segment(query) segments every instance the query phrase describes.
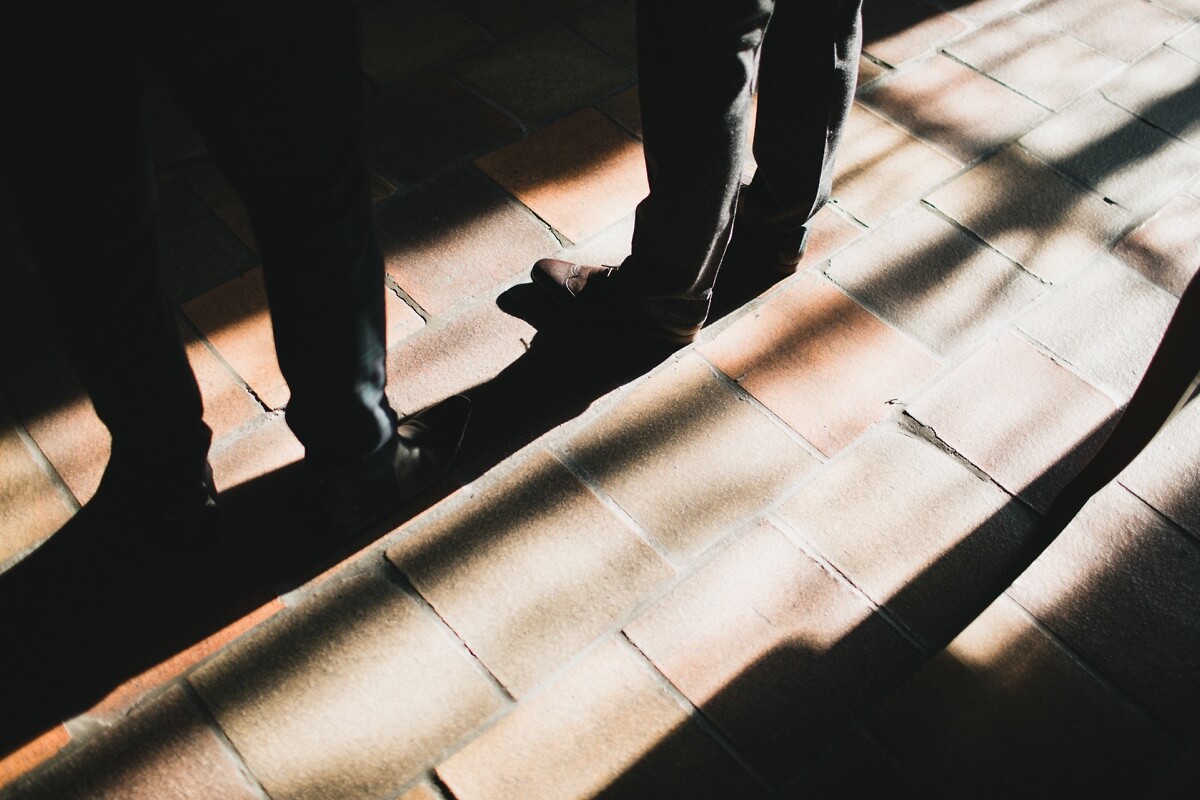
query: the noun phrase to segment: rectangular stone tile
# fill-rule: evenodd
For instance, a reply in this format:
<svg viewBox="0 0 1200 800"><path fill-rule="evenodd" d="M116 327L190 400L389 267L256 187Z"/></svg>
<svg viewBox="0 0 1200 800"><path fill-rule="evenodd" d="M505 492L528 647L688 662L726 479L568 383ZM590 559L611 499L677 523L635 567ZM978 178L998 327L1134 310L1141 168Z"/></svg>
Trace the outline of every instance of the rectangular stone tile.
<svg viewBox="0 0 1200 800"><path fill-rule="evenodd" d="M1033 516L994 485L977 476L940 448L894 429L876 432L829 464L782 507L778 515L875 602L888 608L927 644L940 646L1003 587L995 582L1009 570L1034 522Z"/></svg>
<svg viewBox="0 0 1200 800"><path fill-rule="evenodd" d="M977 240L926 209L919 208L890 221L833 258L826 272L832 280L883 318L943 356L951 356L971 347L990 331L1007 322L1043 292L1045 286L993 250L980 245Z"/></svg>
<svg viewBox="0 0 1200 800"><path fill-rule="evenodd" d="M547 23L496 43L481 53L462 60L451 68L451 73L459 80L529 126L536 126L585 106L597 98L629 85L635 77L631 71L613 60L567 28L557 23Z"/></svg>
<svg viewBox="0 0 1200 800"><path fill-rule="evenodd" d="M631 214L648 191L645 165L640 144L598 112L588 109L561 120L517 142L476 161L479 167L571 242L578 242Z"/></svg>
<svg viewBox="0 0 1200 800"><path fill-rule="evenodd" d="M683 694L707 716L740 751L776 779L792 778L832 739L845 734L856 718L870 711L917 668L919 654L858 595L808 557L776 529L764 523L744 535L626 627L627 636Z"/></svg>
<svg viewBox="0 0 1200 800"><path fill-rule="evenodd" d="M922 800L928 796L921 787L864 735L858 734L839 745L831 752L821 758L799 779L789 786L781 796L789 800L806 800L822 797L887 797L896 800Z"/></svg>
<svg viewBox="0 0 1200 800"><path fill-rule="evenodd" d="M501 682L515 695L524 695L550 673L622 620L650 591L673 575L670 566L554 458L540 451L510 467L472 483L450 501L410 527L404 538L386 554Z"/></svg>
<svg viewBox="0 0 1200 800"><path fill-rule="evenodd" d="M964 23L933 5L922 0L864 0L862 14L863 20L864 52L877 59L894 66L921 55L964 32L968 28Z"/></svg>
<svg viewBox="0 0 1200 800"><path fill-rule="evenodd" d="M106 724L112 724L126 714L148 694L182 675L202 661L283 609L283 603L277 599L269 602L211 635L118 686L87 712L88 720L101 720Z"/></svg>
<svg viewBox="0 0 1200 800"><path fill-rule="evenodd" d="M430 783L422 782L400 796L399 800L444 800L444 796Z"/></svg>
<svg viewBox="0 0 1200 800"><path fill-rule="evenodd" d="M159 237L163 279L169 295L177 301L191 299L242 273L256 261L255 256L194 192L186 178L181 177L159 186L158 196L160 215Z"/></svg>
<svg viewBox="0 0 1200 800"><path fill-rule="evenodd" d="M1032 622L1010 599L1002 598L992 605L887 703L871 737L937 797L1008 798L1025 795L1134 797L1163 766L1173 744L1166 734L1118 697Z"/></svg>
<svg viewBox="0 0 1200 800"><path fill-rule="evenodd" d="M1042 279L1051 282L1060 281L1083 267L1092 255L1119 237L1130 219L1129 212L1111 204L1068 181L1046 164L1017 145L1006 149L926 197L929 204L975 233L996 249Z"/></svg>
<svg viewBox="0 0 1200 800"><path fill-rule="evenodd" d="M503 35L535 24L544 19L560 15L574 7L581 5L589 0L450 0L450 4L463 15L494 34Z"/></svg>
<svg viewBox="0 0 1200 800"><path fill-rule="evenodd" d="M508 800L517 796L527 800L582 800L586 798L685 797L701 800L732 797L751 798L765 796L760 787L689 718L689 712L664 687L648 665L626 645L608 638L538 695L532 697L437 768L437 774L458 800Z"/></svg>
<svg viewBox="0 0 1200 800"><path fill-rule="evenodd" d="M5 796L5 788L50 759L70 743L71 737L65 726L58 725L12 753L0 757L0 798Z"/></svg>
<svg viewBox="0 0 1200 800"><path fill-rule="evenodd" d="M214 732L183 689L175 687L111 729L102 732L85 746L52 762L17 787L23 800L58 800L69 797L121 800L258 800L262 795L258 787L245 772L235 753Z"/></svg>
<svg viewBox="0 0 1200 800"><path fill-rule="evenodd" d="M393 76L411 73L449 60L486 44L490 39L482 30L441 3L430 0L372 0L363 4L360 12L362 24L362 64L365 71L375 77L388 72Z"/></svg>
<svg viewBox="0 0 1200 800"><path fill-rule="evenodd" d="M866 57L861 57L859 63L859 67L856 80L857 88L861 88L884 75L891 73L890 68L879 64Z"/></svg>
<svg viewBox="0 0 1200 800"><path fill-rule="evenodd" d="M1169 40L1165 45L1195 61L1200 61L1200 26L1193 26L1181 34ZM1195 7L1200 10L1200 2L1197 2ZM1186 12L1193 15L1200 14L1199 10L1194 13Z"/></svg>
<svg viewBox="0 0 1200 800"><path fill-rule="evenodd" d="M72 367L64 362L47 366L9 388L13 412L79 503L86 503L96 491L109 456L111 435L97 416Z"/></svg>
<svg viewBox="0 0 1200 800"><path fill-rule="evenodd" d="M564 20L569 27L593 45L632 71L637 68L635 0L602 0L581 8L565 16Z"/></svg>
<svg viewBox="0 0 1200 800"><path fill-rule="evenodd" d="M861 308L855 302L820 278L805 276L699 348L712 362L828 456L836 453L888 413L888 403L913 391L938 368L937 361Z"/></svg>
<svg viewBox="0 0 1200 800"><path fill-rule="evenodd" d="M261 268L257 268L194 299L183 306L183 312L197 327L223 358L236 372L268 409L281 409L286 405L290 393L276 360L275 345Z"/></svg>
<svg viewBox="0 0 1200 800"><path fill-rule="evenodd" d="M63 491L57 487L18 431L14 422L5 415L0 414L0 570L52 534L71 517L73 510Z"/></svg>
<svg viewBox="0 0 1200 800"><path fill-rule="evenodd" d="M900 71L874 83L859 96L865 105L897 121L926 141L934 144L962 161L967 162L1016 139L1048 113L1043 107L952 59L940 55L908 70Z"/></svg>
<svg viewBox="0 0 1200 800"><path fill-rule="evenodd" d="M1150 213L1164 205L1170 197L1187 188L1200 171L1200 152L1182 143L1106 100L1096 92L1080 99L1022 138L1020 143L1040 158L1136 214Z"/></svg>
<svg viewBox="0 0 1200 800"><path fill-rule="evenodd" d="M1136 269L1156 284L1177 297L1181 294L1200 266L1200 226L1195 223L1200 217L1200 201L1189 195L1181 195L1173 199L1120 242L1114 250L1115 255Z"/></svg>
<svg viewBox="0 0 1200 800"><path fill-rule="evenodd" d="M1054 30L1065 33L1110 56L1129 62L1188 27L1190 22L1163 8L1142 0L1092 0L1086 4L1074 0L1038 0L1021 8L1021 13L1039 21Z"/></svg>
<svg viewBox="0 0 1200 800"><path fill-rule="evenodd" d="M236 431L260 415L265 411L247 389L215 355L206 343L185 326L184 342L188 359L200 389L204 407L204 420L212 429L215 442Z"/></svg>
<svg viewBox="0 0 1200 800"><path fill-rule="evenodd" d="M404 183L416 183L463 159L477 155L521 134L519 125L441 74L427 73L413 78L388 82L378 86L369 96L368 121L368 158L373 167L385 175Z"/></svg>
<svg viewBox="0 0 1200 800"><path fill-rule="evenodd" d="M454 394L461 393L490 380L526 353L536 330L526 321L502 312L493 300L483 299L455 313L436 318L420 332L402 341L389 351L387 363L388 384L386 396L400 414L412 414Z"/></svg>
<svg viewBox="0 0 1200 800"><path fill-rule="evenodd" d="M1092 382L1124 397L1132 395L1170 320L1177 300L1110 255L1102 253L1089 267L1058 289L1020 322L1020 329L1076 368Z"/></svg>
<svg viewBox="0 0 1200 800"><path fill-rule="evenodd" d="M1028 2L1030 0L953 0L945 4L953 15L971 21L987 21L1002 15L1009 14Z"/></svg>
<svg viewBox="0 0 1200 800"><path fill-rule="evenodd" d="M485 293L527 271L537 259L552 254L560 245L544 224L468 165L444 174L422 186L377 206L376 220L388 275L432 317L472 298Z"/></svg>
<svg viewBox="0 0 1200 800"><path fill-rule="evenodd" d="M907 203L911 202L959 170L959 164L872 112L856 105L851 113L837 158L833 181L832 198L835 203L866 225L874 225Z"/></svg>
<svg viewBox="0 0 1200 800"><path fill-rule="evenodd" d="M304 455L304 449L286 424L281 414L252 429L218 443L210 452L210 459L214 472L215 484L220 492L248 482L300 460Z"/></svg>
<svg viewBox="0 0 1200 800"><path fill-rule="evenodd" d="M1021 15L1009 15L996 20L946 45L944 49L946 53L1037 102L1052 109L1061 108L1121 68L1121 62L1094 49L1031 18Z"/></svg>
<svg viewBox="0 0 1200 800"><path fill-rule="evenodd" d="M1111 485L1096 496L1009 590L1009 594L1041 621L1086 662L1126 692L1177 733L1186 736L1200 732L1200 625L1196 619L1200 603L1200 545L1119 486Z"/></svg>
<svg viewBox="0 0 1200 800"><path fill-rule="evenodd" d="M241 241L251 252L258 253L256 241L248 212L240 197L219 170L211 164L205 164L187 172L186 180L193 190L204 202Z"/></svg>
<svg viewBox="0 0 1200 800"><path fill-rule="evenodd" d="M971 355L908 408L908 414L935 431L938 437L1006 488L1043 512L1069 479L1091 458L1117 413L1113 401L1024 341L1008 334Z"/></svg>
<svg viewBox="0 0 1200 800"><path fill-rule="evenodd" d="M329 584L298 607L218 656L189 677L210 711L271 798L383 798L417 776L433 758L502 707L501 696L467 652L418 603L378 575L363 574Z"/></svg>
<svg viewBox="0 0 1200 800"><path fill-rule="evenodd" d="M1121 475L1120 481L1162 513L1186 528L1195 536L1200 537L1200 462L1200 400L1193 398Z"/></svg>
<svg viewBox="0 0 1200 800"><path fill-rule="evenodd" d="M689 559L725 534L738 528L774 504L818 462L774 422L751 404L701 359L691 356L659 372L622 396L621 402L564 444L565 455L584 469L660 545L677 558Z"/></svg>
<svg viewBox="0 0 1200 800"><path fill-rule="evenodd" d="M1167 47L1157 49L1101 86L1100 92L1109 101L1176 135L1194 146L1200 145L1200 122L1195 111L1200 100L1200 43L1198 43L1196 56L1188 58Z"/></svg>
<svg viewBox="0 0 1200 800"><path fill-rule="evenodd" d="M642 138L642 127L640 105L640 99L638 88L634 86L597 103L596 107L636 138Z"/></svg>

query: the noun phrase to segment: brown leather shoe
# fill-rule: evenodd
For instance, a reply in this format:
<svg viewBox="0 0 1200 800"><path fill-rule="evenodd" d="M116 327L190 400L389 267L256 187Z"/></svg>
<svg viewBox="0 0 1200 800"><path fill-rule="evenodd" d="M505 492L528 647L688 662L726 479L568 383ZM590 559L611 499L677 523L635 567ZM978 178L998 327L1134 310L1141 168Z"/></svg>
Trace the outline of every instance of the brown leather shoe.
<svg viewBox="0 0 1200 800"><path fill-rule="evenodd" d="M671 313L665 302L661 305L642 298L622 280L618 267L583 265L559 259L547 258L535 263L530 274L533 282L543 288L556 303L572 316L614 326L625 333L641 333L672 344L687 344L694 340L705 320L707 308L687 308L681 313Z"/></svg>

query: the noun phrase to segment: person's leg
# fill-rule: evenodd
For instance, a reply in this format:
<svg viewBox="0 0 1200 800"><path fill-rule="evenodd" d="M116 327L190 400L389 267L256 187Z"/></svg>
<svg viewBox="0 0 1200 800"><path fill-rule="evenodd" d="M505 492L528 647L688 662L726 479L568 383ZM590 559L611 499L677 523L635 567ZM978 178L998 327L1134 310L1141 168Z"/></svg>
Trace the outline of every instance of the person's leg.
<svg viewBox="0 0 1200 800"><path fill-rule="evenodd" d="M202 421L201 398L182 345L177 320L159 279L156 190L148 141L142 71L127 33L138 29L116 9L80 3L68 13L31 2L5 20L3 98L6 115L4 157L24 228L36 252L48 298L67 349L98 414L111 433L113 444L106 484L112 486L115 473L149 507L156 497L182 487L189 493L208 478L206 456L212 433Z"/></svg>
<svg viewBox="0 0 1200 800"><path fill-rule="evenodd" d="M291 391L285 418L306 449L306 460L320 471L335 469L376 451L395 434L396 419L384 396L385 341L383 264L372 226L367 174L363 154L363 85L358 60L358 27L354 4L336 0L315 2L185 3L157 12L160 28L176 31L156 57L169 88L197 123L217 163L247 204L260 250L279 363Z"/></svg>
<svg viewBox="0 0 1200 800"><path fill-rule="evenodd" d="M650 192L638 207L630 257L621 266L621 278L648 303L648 310L685 327L698 328L705 318L717 272L729 238L743 165L755 56L775 3L770 0L739 0L700 6L679 0L645 0L638 4L639 85L645 153Z"/></svg>
<svg viewBox="0 0 1200 800"><path fill-rule="evenodd" d="M833 0L802 4L789 0L779 0L763 42L758 75L758 103L753 148L758 169L749 187L742 194L735 238L754 237L781 270L796 266L808 234L807 224L829 199L835 156L854 96L861 45L861 0Z"/></svg>

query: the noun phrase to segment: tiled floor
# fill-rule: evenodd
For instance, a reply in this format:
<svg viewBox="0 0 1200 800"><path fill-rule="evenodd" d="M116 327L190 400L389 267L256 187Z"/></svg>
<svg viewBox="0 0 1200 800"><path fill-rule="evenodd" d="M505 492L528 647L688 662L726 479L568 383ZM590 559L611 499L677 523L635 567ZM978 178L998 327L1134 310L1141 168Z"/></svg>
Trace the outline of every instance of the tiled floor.
<svg viewBox="0 0 1200 800"><path fill-rule="evenodd" d="M301 450L280 417L289 395L274 360L253 236L238 201L160 89L153 117L162 188L165 263L216 437L212 459L238 533L222 543L176 545L181 561L118 552L75 587L43 586L9 620L95 592L149 575L169 643L142 662L87 648L125 630L117 622L63 648L97 694L0 763L0 798L621 798L1141 796L1193 797L1200 777L1200 406L1194 403L1027 568L1021 554L1040 516L1126 403L1200 257L1200 3L1195 0L867 0L864 67L832 194L800 273L706 329L693 347L631 367L608 346L561 334L526 281L533 260L561 253L613 264L627 251L634 207L646 190L637 106L632 0L371 0L363 4L376 210L388 274L390 399L404 413L466 391L477 411L462 460L449 480L352 553L308 534L304 519L280 505ZM0 198L0 327L7 343L0 357L0 569L10 570L62 526L95 491L109 443L52 337L12 208ZM46 688L2 685L0 702Z"/></svg>

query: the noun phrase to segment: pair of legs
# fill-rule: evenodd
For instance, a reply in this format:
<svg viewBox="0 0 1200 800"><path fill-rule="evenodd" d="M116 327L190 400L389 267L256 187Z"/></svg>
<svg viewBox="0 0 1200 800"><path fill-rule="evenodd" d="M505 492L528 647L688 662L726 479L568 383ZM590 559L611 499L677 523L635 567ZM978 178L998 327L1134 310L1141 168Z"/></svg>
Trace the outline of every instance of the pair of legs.
<svg viewBox="0 0 1200 800"><path fill-rule="evenodd" d="M702 325L730 239L754 238L753 250L766 256L778 272L791 272L803 251L809 221L829 198L834 157L854 95L861 42L861 0L730 0L701 8L684 0L640 0L638 7L639 90L650 193L638 207L631 254L612 277L637 299L637 314L661 323L659 332L685 340ZM752 148L759 168L751 184L741 191L745 141L749 136L751 95L757 75L758 107ZM566 273L547 278L534 273L544 285L563 285ZM575 299L582 284L577 274L564 289Z"/></svg>
<svg viewBox="0 0 1200 800"><path fill-rule="evenodd" d="M4 41L5 160L26 231L35 246L50 304L86 390L113 437L112 469L118 466L139 476L151 492L202 480L211 433L202 420L201 396L185 355L171 302L159 276L156 184L148 138L144 80L147 69L158 74L201 131L215 160L245 200L260 247L280 366L292 392L286 419L319 470L335 470L379 450L395 433L397 419L384 398L385 339L382 260L373 232L362 142L363 112L355 4L341 0L305 0L85 3L31 3L6 17Z"/></svg>

